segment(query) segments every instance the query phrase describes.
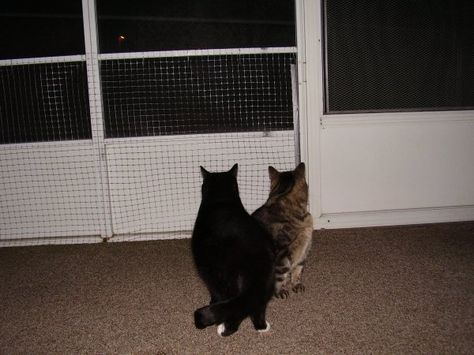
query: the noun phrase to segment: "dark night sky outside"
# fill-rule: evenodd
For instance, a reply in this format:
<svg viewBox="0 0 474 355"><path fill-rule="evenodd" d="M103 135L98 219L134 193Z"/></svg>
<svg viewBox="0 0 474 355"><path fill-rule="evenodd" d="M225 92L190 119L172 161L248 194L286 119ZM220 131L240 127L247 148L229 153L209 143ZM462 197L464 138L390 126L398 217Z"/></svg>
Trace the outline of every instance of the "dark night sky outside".
<svg viewBox="0 0 474 355"><path fill-rule="evenodd" d="M295 46L294 5L292 0L248 0L232 1L216 0L148 1L144 0L128 1L123 0L105 1L97 0L100 52L105 53L162 50L195 49L251 47ZM81 0L67 1L36 1L16 0L14 1L2 1L0 5L0 16L2 23L0 30L0 59L82 54L84 53L82 14Z"/></svg>

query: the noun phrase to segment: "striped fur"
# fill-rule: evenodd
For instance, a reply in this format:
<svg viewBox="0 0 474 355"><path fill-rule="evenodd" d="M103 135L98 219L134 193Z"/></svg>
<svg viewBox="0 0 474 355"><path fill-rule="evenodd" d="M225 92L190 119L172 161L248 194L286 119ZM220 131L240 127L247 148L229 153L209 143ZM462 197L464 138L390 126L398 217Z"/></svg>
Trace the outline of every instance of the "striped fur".
<svg viewBox="0 0 474 355"><path fill-rule="evenodd" d="M275 296L279 298L285 298L289 296L290 290L294 292L301 292L305 290L302 280L302 275L306 258L311 246L313 228L312 215L307 211L308 195L308 186L305 179L305 163L300 163L294 171L279 172L273 167L269 166L269 174L271 182L271 189L267 202L252 214L272 236L277 252L275 271Z"/></svg>

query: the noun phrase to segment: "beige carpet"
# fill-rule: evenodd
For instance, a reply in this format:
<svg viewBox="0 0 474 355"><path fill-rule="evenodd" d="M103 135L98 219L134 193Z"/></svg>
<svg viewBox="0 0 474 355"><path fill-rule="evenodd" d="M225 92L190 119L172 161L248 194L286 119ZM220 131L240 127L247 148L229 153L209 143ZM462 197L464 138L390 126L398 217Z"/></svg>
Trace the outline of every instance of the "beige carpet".
<svg viewBox="0 0 474 355"><path fill-rule="evenodd" d="M288 300L273 300L269 307L268 318L272 326L270 333L260 334L253 330L249 320L244 321L239 332L229 338L219 338L215 326L201 331L194 328L192 314L194 309L208 302L208 295L193 269L189 240L61 246L43 246L0 249L0 354L69 354L76 353L109 354L283 354L353 353L404 354L414 353L437 354L474 354L474 222L436 225L323 231L316 232L305 276L307 292L291 296Z"/></svg>

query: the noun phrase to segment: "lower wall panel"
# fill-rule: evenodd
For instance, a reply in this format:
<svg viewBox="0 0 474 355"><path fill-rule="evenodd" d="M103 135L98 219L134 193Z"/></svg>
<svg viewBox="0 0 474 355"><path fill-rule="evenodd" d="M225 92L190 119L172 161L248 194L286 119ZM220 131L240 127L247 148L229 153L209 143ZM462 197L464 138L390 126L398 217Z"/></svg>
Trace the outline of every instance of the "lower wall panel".
<svg viewBox="0 0 474 355"><path fill-rule="evenodd" d="M268 165L272 165L281 170L293 169L295 165L295 143L293 131L282 131L182 136L172 136L106 140L106 155L109 190L105 195L106 201L102 201L97 150L91 141L57 142L7 145L0 147L0 246L89 243L101 241L106 222L111 218L114 237L113 241L161 239L189 237L198 211L202 179L199 166L203 166L210 171L222 171L230 169L235 162L239 164L238 178L241 197L245 207L251 212L265 202L269 191ZM111 215L107 215L104 203L110 204Z"/></svg>
<svg viewBox="0 0 474 355"><path fill-rule="evenodd" d="M113 231L122 240L153 239L163 239L171 237L182 237L184 231L190 236L199 206L201 196L200 192L202 180L199 165L210 171L220 171L229 170L235 163L239 164L238 179L241 198L246 209L251 212L265 202L269 191L268 164L282 170L294 169L295 163L295 147L293 131L281 131L263 134L261 132L152 137L131 139L114 139L106 140L106 149L110 188Z"/></svg>
<svg viewBox="0 0 474 355"><path fill-rule="evenodd" d="M417 121L388 124L381 123L365 124L329 125L321 130L321 202L323 214L425 208L474 205L474 118L473 120L424 122Z"/></svg>
<svg viewBox="0 0 474 355"><path fill-rule="evenodd" d="M321 216L315 216L315 228L335 228L474 220L474 111L456 113L430 112L414 114L381 114L324 116L322 128L320 153L321 161L320 181L321 191Z"/></svg>
<svg viewBox="0 0 474 355"><path fill-rule="evenodd" d="M315 220L315 229L321 229L351 228L360 227L387 226L398 225L423 224L433 223L456 222L474 220L474 206L458 206L454 207L428 208L418 209L396 210L382 211L324 214Z"/></svg>
<svg viewBox="0 0 474 355"><path fill-rule="evenodd" d="M88 236L100 236L104 216L99 206L99 196L97 186L96 166L93 147L91 141L73 141L69 142L18 144L0 146L0 245L19 245L13 241L23 240L22 244L45 244L39 240L51 237L50 241L63 242L53 238L76 237L76 242L90 240Z"/></svg>

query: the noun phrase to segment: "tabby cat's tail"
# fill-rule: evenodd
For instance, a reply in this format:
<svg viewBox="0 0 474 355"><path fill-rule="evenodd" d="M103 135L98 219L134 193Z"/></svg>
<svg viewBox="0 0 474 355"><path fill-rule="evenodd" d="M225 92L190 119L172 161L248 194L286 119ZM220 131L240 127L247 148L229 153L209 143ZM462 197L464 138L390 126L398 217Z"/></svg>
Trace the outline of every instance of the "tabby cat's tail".
<svg viewBox="0 0 474 355"><path fill-rule="evenodd" d="M195 311L194 316L195 324L196 328L201 329L211 325L224 323L227 320L231 319L236 320L240 319L241 320L248 316L250 312L249 302L247 295L244 293L240 295L221 302L217 302L211 305L200 308Z"/></svg>

